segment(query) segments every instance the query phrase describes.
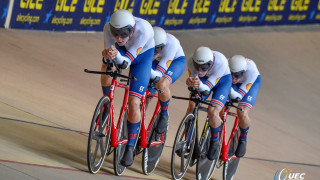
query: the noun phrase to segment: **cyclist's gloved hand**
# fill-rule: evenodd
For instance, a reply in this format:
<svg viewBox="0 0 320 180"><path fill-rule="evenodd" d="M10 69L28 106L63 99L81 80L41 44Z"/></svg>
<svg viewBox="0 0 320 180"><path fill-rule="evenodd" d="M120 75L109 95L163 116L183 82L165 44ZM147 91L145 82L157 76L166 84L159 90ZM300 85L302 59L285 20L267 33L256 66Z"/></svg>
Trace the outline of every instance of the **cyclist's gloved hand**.
<svg viewBox="0 0 320 180"><path fill-rule="evenodd" d="M239 97L234 98L236 99L232 99L232 102L239 103L241 100L241 98Z"/></svg>
<svg viewBox="0 0 320 180"><path fill-rule="evenodd" d="M128 65L128 62L127 61L123 61L123 62L120 66L119 64L119 68L124 69L126 69Z"/></svg>
<svg viewBox="0 0 320 180"><path fill-rule="evenodd" d="M113 67L113 61L109 59L107 59L103 57L102 59L102 63L106 65L107 67L107 71L111 71Z"/></svg>
<svg viewBox="0 0 320 180"><path fill-rule="evenodd" d="M191 96L198 98L201 98L201 94L197 88L191 87L189 85L188 89L191 93Z"/></svg>
<svg viewBox="0 0 320 180"><path fill-rule="evenodd" d="M207 90L203 91L201 93L202 96L208 96L209 95L209 91Z"/></svg>
<svg viewBox="0 0 320 180"><path fill-rule="evenodd" d="M152 80L154 83L158 83L160 81L160 77L158 76L157 76Z"/></svg>

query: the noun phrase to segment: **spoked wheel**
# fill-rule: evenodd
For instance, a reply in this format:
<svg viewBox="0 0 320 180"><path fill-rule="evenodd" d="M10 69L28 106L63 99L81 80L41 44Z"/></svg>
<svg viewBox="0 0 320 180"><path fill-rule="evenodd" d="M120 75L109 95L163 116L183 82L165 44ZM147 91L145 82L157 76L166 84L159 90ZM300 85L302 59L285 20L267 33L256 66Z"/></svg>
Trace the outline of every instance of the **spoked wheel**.
<svg viewBox="0 0 320 180"><path fill-rule="evenodd" d="M159 118L159 112L154 122L150 133L148 139L148 143L147 148L144 148L143 153L143 160L142 165L143 173L147 175L153 172L153 171L156 167L160 159L162 151L164 147L167 134L167 131L161 134L156 133L155 128L157 125Z"/></svg>
<svg viewBox="0 0 320 180"><path fill-rule="evenodd" d="M119 129L118 134L118 145L114 150L114 162L113 160L114 167L114 171L117 176L120 176L124 171L126 167L124 166L122 166L120 162L123 156L126 146L128 138L127 123L127 119L128 117L127 112L126 110L122 120L122 123Z"/></svg>
<svg viewBox="0 0 320 180"><path fill-rule="evenodd" d="M215 169L218 158L215 160L209 160L206 156L210 146L211 133L209 124L206 125L203 130L202 137L199 144L200 146L200 151L201 153L199 158L198 159L196 169L196 176L198 180L206 180L210 179L210 178L213 173Z"/></svg>
<svg viewBox="0 0 320 180"><path fill-rule="evenodd" d="M228 155L230 158L224 163L223 170L223 180L230 180L234 179L235 174L240 160L240 158L237 158L234 154L237 148L238 144L239 136L240 138L240 132L238 128L234 133L230 146L228 153Z"/></svg>
<svg viewBox="0 0 320 180"><path fill-rule="evenodd" d="M97 173L103 164L108 148L110 136L110 131L111 115L109 115L110 109L110 102L109 97L105 96L103 97L102 97L98 103L93 116L91 125L88 139L87 154L87 163L90 173Z"/></svg>
<svg viewBox="0 0 320 180"><path fill-rule="evenodd" d="M192 156L194 148L196 135L195 128L195 121L194 116L193 114L189 114L184 117L179 127L176 135L172 152L171 165L171 174L173 179L181 179L184 175L186 172Z"/></svg>

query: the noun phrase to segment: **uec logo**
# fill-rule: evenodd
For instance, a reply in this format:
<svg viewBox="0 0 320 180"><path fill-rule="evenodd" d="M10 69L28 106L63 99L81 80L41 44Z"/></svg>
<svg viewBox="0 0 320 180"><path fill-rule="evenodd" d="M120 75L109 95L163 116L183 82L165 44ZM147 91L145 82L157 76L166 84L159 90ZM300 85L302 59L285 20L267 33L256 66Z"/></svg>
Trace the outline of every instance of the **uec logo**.
<svg viewBox="0 0 320 180"><path fill-rule="evenodd" d="M305 175L307 174L305 173L294 173L291 169L287 169L285 168L281 170L279 170L275 173L274 180L303 180Z"/></svg>

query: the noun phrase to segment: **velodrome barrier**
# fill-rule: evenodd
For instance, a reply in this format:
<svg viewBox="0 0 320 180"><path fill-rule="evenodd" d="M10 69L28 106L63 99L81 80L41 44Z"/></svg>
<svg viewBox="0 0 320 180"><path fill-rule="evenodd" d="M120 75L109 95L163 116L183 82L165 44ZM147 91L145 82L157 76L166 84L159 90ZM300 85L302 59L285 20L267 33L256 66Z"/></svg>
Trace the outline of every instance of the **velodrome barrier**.
<svg viewBox="0 0 320 180"><path fill-rule="evenodd" d="M104 24L108 22L112 13L118 9L126 9L132 12L136 16L146 19L154 26L160 26L168 30L208 28L273 25L279 25L312 24L320 22L320 4L319 0L193 0L125 0L0 0L0 26L8 28L19 29L27 29L57 31L102 31Z"/></svg>

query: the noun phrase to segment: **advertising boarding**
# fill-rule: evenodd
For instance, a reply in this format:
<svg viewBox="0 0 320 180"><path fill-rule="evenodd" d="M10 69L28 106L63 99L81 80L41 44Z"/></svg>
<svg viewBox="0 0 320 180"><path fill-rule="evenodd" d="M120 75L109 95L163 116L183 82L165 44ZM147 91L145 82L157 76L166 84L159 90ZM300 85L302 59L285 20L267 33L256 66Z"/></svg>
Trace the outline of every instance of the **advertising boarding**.
<svg viewBox="0 0 320 180"><path fill-rule="evenodd" d="M112 13L119 9L126 9L133 13L133 15L147 20L154 26L160 26L168 30L207 28L228 27L254 26L271 25L288 25L311 24L320 23L320 0L192 0L96 0L14 0L10 24L10 28L19 29L29 29L59 31L102 31L103 27L109 20ZM1 8L0 12L4 18L4 10L7 5L6 0L0 2ZM0 18L0 24L3 25L3 18Z"/></svg>

